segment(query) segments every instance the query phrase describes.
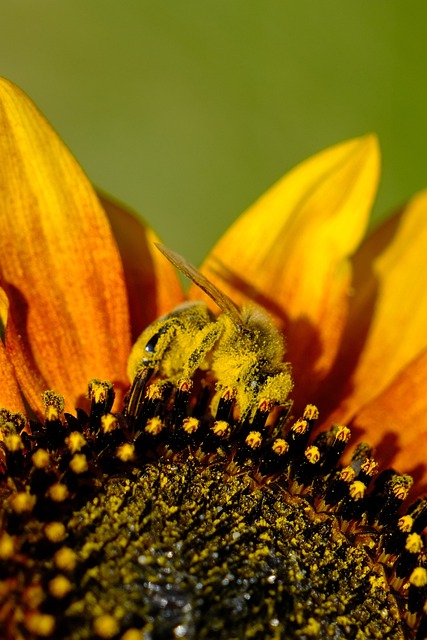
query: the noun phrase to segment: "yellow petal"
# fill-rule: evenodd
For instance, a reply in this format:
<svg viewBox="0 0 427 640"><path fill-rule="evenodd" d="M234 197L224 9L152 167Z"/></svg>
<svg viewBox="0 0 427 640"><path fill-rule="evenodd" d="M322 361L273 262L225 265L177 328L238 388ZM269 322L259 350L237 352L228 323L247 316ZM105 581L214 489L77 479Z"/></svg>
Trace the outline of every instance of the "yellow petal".
<svg viewBox="0 0 427 640"><path fill-rule="evenodd" d="M379 170L379 155L376 137L368 136L335 146L311 158L289 173L262 197L236 222L215 247L201 269L213 282L238 303L252 300L266 307L287 336L289 357L293 367L296 394L304 395L305 403L329 370L335 356L346 317L351 276L351 271L348 259L357 247L364 233L377 186ZM190 293L191 298L202 297L193 286Z"/></svg>
<svg viewBox="0 0 427 640"><path fill-rule="evenodd" d="M330 376L330 388L335 389L335 399L339 395L340 381L347 381L341 389L341 401L329 420L349 421L359 409L389 386L395 377L427 347L427 299L425 293L425 274L427 270L427 190L413 198L402 212L380 227L363 245L355 258L355 294L338 361Z"/></svg>
<svg viewBox="0 0 427 640"><path fill-rule="evenodd" d="M0 408L6 408L13 412L24 412L24 407L18 384L12 364L9 358L2 340L0 338ZM0 288L0 314L1 332L3 336L7 325L9 304L4 290Z"/></svg>
<svg viewBox="0 0 427 640"><path fill-rule="evenodd" d="M377 447L376 457L387 466L391 465L399 471L413 473L415 481L420 482L424 481L424 485L417 484L418 493L425 492L427 488L426 479L427 404L427 349L424 349L393 381L383 392L373 399L357 413L354 419L354 424L357 428L355 442L365 439Z"/></svg>
<svg viewBox="0 0 427 640"><path fill-rule="evenodd" d="M72 411L86 387L87 381L93 377L108 379L120 387L126 383L126 363L130 348L130 336L127 300L122 265L110 228L97 198L81 169L30 100L17 88L6 80L0 80L0 240L1 280L10 302L10 320L6 342L22 390L34 411L41 411L40 393L49 387L65 396L67 410Z"/></svg>
<svg viewBox="0 0 427 640"><path fill-rule="evenodd" d="M159 239L152 229L140 219L104 194L100 194L100 199L112 227L120 252L125 272L126 284L128 293L133 341L135 341L146 327L157 318L165 314L183 301L183 292L175 269L161 254L154 245Z"/></svg>

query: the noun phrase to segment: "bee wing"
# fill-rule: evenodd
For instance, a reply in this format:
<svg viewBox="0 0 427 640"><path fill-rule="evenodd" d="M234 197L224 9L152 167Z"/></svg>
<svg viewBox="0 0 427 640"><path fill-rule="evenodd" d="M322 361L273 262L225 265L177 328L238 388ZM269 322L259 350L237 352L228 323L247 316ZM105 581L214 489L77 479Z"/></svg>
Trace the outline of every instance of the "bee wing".
<svg viewBox="0 0 427 640"><path fill-rule="evenodd" d="M156 246L167 259L187 277L191 280L211 298L221 309L225 313L230 316L237 326L244 327L244 323L237 307L229 297L221 291L196 268L183 257L170 249L164 245L159 243L155 243Z"/></svg>

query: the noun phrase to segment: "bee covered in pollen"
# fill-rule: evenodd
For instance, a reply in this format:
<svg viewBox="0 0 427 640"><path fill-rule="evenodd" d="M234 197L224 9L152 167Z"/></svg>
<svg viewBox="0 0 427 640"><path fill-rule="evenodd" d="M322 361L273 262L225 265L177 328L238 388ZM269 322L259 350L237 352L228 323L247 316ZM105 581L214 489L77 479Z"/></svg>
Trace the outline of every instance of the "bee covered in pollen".
<svg viewBox="0 0 427 640"><path fill-rule="evenodd" d="M215 390L211 402L211 410L213 414L222 396L232 397L238 409L240 419L251 416L262 404L268 412L276 405L284 405L292 388L292 381L289 364L284 362L285 347L283 337L266 312L256 305L244 306L240 311L230 298L222 292L192 265L179 255L162 245L156 244L160 251L186 276L190 279L212 299L222 311L217 317L210 311L205 303L200 301L184 303L146 328L138 339L131 353L128 371L130 378L133 382L136 376L147 378L151 376L178 387L188 382L188 386L199 369L208 384L214 384Z"/></svg>

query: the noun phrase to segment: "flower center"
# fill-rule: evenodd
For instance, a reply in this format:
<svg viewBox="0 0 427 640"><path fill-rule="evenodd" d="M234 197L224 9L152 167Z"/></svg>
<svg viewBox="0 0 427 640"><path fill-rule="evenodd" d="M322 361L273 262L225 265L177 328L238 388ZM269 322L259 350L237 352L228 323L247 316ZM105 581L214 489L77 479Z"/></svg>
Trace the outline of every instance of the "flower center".
<svg viewBox="0 0 427 640"><path fill-rule="evenodd" d="M299 419L290 418L290 405L275 406L272 394L257 395L257 403L242 411L238 403L239 392L218 380L212 369L198 367L191 376L169 380L151 367L139 368L122 413L110 414L114 398L112 385L95 380L89 384L92 411L64 414L61 398L49 391L45 395L45 422L41 424L3 410L1 415L4 455L1 480L2 528L0 539L0 628L2 637L121 638L290 638L313 637L356 638L424 638L427 622L424 614L427 578L422 532L427 522L427 501L421 498L401 516L398 511L412 484L411 478L386 469L380 473L368 444L358 445L347 465L340 463L351 432L341 424L312 438L318 409L310 404Z"/></svg>

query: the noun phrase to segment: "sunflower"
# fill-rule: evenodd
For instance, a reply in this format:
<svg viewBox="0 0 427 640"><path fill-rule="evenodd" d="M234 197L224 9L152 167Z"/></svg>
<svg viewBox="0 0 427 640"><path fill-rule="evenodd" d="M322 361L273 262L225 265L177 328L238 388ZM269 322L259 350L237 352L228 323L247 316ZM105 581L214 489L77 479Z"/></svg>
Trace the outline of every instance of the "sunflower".
<svg viewBox="0 0 427 640"><path fill-rule="evenodd" d="M379 176L379 150L374 136L351 140L316 155L290 172L238 219L210 253L199 272L170 250L157 251L155 233L112 200L97 196L78 165L28 98L10 82L0 81L1 290L1 432L0 631L3 638L109 638L127 640L181 638L426 638L427 563L423 530L427 522L427 500L422 497L424 470L424 382L427 369L423 299L427 195L422 193L363 241ZM182 291L173 263L193 280L186 297Z"/></svg>

